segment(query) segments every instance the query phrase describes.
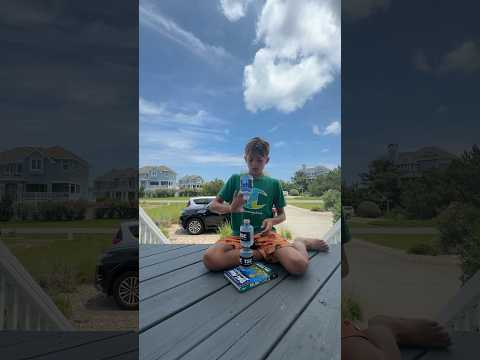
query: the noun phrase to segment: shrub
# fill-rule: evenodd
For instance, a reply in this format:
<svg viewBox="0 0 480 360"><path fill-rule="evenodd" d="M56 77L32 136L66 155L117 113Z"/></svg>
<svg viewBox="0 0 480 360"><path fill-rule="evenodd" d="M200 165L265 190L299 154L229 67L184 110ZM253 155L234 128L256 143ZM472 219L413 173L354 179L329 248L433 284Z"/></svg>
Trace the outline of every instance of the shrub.
<svg viewBox="0 0 480 360"><path fill-rule="evenodd" d="M228 237L232 236L232 230L230 222L226 221L228 222L223 223L217 230L217 234L219 235L219 239L221 240Z"/></svg>
<svg viewBox="0 0 480 360"><path fill-rule="evenodd" d="M289 195L292 196L299 196L299 190L298 190L294 188L290 190L289 191Z"/></svg>
<svg viewBox="0 0 480 360"><path fill-rule="evenodd" d="M137 206L125 201L105 201L97 206L95 210L95 217L98 219L134 219L138 218L138 206Z"/></svg>
<svg viewBox="0 0 480 360"><path fill-rule="evenodd" d="M341 210L341 191L331 189L327 191L322 195L322 201L323 199L325 209L332 212L334 216L334 221L336 221L340 218Z"/></svg>
<svg viewBox="0 0 480 360"><path fill-rule="evenodd" d="M469 280L477 271L480 271L480 223L474 226L472 233L467 236L465 240L464 245L460 252L461 263L462 273L462 284Z"/></svg>
<svg viewBox="0 0 480 360"><path fill-rule="evenodd" d="M472 206L456 202L452 202L437 218L437 225L440 232L440 241L443 253L458 253L459 249L463 246L465 239L471 235L473 231L473 225L480 217L480 210L479 210Z"/></svg>
<svg viewBox="0 0 480 360"><path fill-rule="evenodd" d="M201 195L201 190L193 189L182 189L184 190L180 190L178 194L182 197L192 197Z"/></svg>
<svg viewBox="0 0 480 360"><path fill-rule="evenodd" d="M171 189L158 189L154 191L153 192L153 197L158 198L173 197L175 194L175 190Z"/></svg>
<svg viewBox="0 0 480 360"><path fill-rule="evenodd" d="M341 305L341 315L344 320L358 321L362 320L362 313L360 305L357 302L350 298L346 296L342 296Z"/></svg>
<svg viewBox="0 0 480 360"><path fill-rule="evenodd" d="M290 240L292 240L293 237L291 231L286 227L282 227L280 230L280 235L284 238Z"/></svg>
<svg viewBox="0 0 480 360"><path fill-rule="evenodd" d="M426 255L435 256L439 254L439 250L434 246L430 244L426 243L422 243L414 245L407 250L407 253L411 254L422 255Z"/></svg>
<svg viewBox="0 0 480 360"><path fill-rule="evenodd" d="M7 198L7 199L2 200L0 203L0 221L8 221L12 218L13 214L13 210L12 201Z"/></svg>
<svg viewBox="0 0 480 360"><path fill-rule="evenodd" d="M381 215L381 211L378 205L375 203L371 201L362 201L357 208L357 214L362 217L375 218L379 217Z"/></svg>

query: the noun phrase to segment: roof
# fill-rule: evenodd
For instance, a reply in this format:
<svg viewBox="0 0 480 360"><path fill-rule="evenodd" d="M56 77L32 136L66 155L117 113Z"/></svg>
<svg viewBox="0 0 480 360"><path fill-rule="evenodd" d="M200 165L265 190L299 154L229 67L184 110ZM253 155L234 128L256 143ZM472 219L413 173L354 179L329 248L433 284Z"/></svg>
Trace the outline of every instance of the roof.
<svg viewBox="0 0 480 360"><path fill-rule="evenodd" d="M103 181L112 180L118 178L128 178L137 177L138 175L138 171L133 168L117 169L114 168L106 173L96 178L95 181Z"/></svg>
<svg viewBox="0 0 480 360"><path fill-rule="evenodd" d="M201 176L195 175L187 175L183 177L178 181L181 182L194 182L199 181L203 182L203 178Z"/></svg>
<svg viewBox="0 0 480 360"><path fill-rule="evenodd" d="M140 168L139 173L142 174L149 172L152 170L156 170L162 172L169 172L175 174L176 174L176 172L166 166L162 165L158 166L144 166Z"/></svg>
<svg viewBox="0 0 480 360"><path fill-rule="evenodd" d="M23 161L27 157L33 153L38 152L42 154L43 156L48 157L54 160L76 160L85 166L89 166L87 162L78 156L62 147L58 146L46 147L22 146L24 147L18 147L1 152L0 153L0 162L6 163L10 162L14 162Z"/></svg>
<svg viewBox="0 0 480 360"><path fill-rule="evenodd" d="M432 158L441 159L452 160L456 158L456 156L444 150L434 146L424 147L412 152L399 152L396 162L399 163L411 163L419 160L426 159L434 159Z"/></svg>

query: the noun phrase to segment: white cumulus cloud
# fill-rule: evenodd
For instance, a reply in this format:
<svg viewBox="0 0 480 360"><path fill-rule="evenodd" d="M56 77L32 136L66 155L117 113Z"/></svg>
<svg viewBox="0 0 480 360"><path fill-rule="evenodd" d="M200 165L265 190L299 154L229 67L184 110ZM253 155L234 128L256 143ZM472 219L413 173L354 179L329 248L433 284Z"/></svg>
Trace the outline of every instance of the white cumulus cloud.
<svg viewBox="0 0 480 360"><path fill-rule="evenodd" d="M245 16L249 4L252 0L220 0L221 9L227 19L234 22Z"/></svg>
<svg viewBox="0 0 480 360"><path fill-rule="evenodd" d="M480 44L472 41L466 41L458 47L447 53L443 58L442 62L440 66L440 70L449 72L452 71L460 71L469 73L474 72L480 69Z"/></svg>
<svg viewBox="0 0 480 360"><path fill-rule="evenodd" d="M318 125L314 125L313 124L312 129L313 134L317 135L321 135L321 131L319 126Z"/></svg>
<svg viewBox="0 0 480 360"><path fill-rule="evenodd" d="M341 55L340 6L340 0L267 0L259 17L257 25L257 43L263 43L263 47L258 50L252 63L244 68L244 98L247 109L253 112L273 108L286 113L297 110L332 81L340 70Z"/></svg>
<svg viewBox="0 0 480 360"><path fill-rule="evenodd" d="M339 121L334 121L328 125L325 130L323 134L326 135L339 135L341 132L341 125Z"/></svg>

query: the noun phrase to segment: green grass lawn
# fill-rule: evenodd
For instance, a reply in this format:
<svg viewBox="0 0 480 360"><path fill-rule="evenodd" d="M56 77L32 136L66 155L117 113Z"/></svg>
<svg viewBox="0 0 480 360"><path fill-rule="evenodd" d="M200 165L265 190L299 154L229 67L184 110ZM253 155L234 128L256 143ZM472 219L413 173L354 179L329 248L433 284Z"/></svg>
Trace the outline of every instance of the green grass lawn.
<svg viewBox="0 0 480 360"><path fill-rule="evenodd" d="M435 219L425 220L396 220L384 218L378 218L374 219L370 218L353 217L347 220L348 225L352 228L358 228L381 227L435 227L436 225Z"/></svg>
<svg viewBox="0 0 480 360"><path fill-rule="evenodd" d="M125 220L117 219L95 219L93 220L87 220L65 221L16 221L0 222L0 228L66 228L117 228L120 223Z"/></svg>
<svg viewBox="0 0 480 360"><path fill-rule="evenodd" d="M306 203L296 202L292 200L291 200L286 202L288 203L286 204L310 210L314 208L321 208L323 212L324 210L324 206L323 201L319 201L314 203Z"/></svg>
<svg viewBox="0 0 480 360"><path fill-rule="evenodd" d="M425 244L433 246L436 246L438 235L434 234L360 234L356 235L353 231L352 236L359 239L374 243L375 244L388 247L406 251L414 246L421 244Z"/></svg>
<svg viewBox="0 0 480 360"><path fill-rule="evenodd" d="M172 200L179 201L185 201L185 203L191 198L189 197L167 197L163 198L141 198L140 201L141 205L143 203L155 203Z"/></svg>
<svg viewBox="0 0 480 360"><path fill-rule="evenodd" d="M297 197L286 196L287 201L304 200L321 200L321 197L317 196L295 196Z"/></svg>
<svg viewBox="0 0 480 360"><path fill-rule="evenodd" d="M75 274L76 281L80 283L89 282L93 282L96 263L98 256L111 246L112 235L88 234L76 234L73 240L69 240L63 235L49 235L45 234L33 235L18 235L3 235L1 239L22 264L39 283L45 282L46 278L50 275L63 270L67 268Z"/></svg>

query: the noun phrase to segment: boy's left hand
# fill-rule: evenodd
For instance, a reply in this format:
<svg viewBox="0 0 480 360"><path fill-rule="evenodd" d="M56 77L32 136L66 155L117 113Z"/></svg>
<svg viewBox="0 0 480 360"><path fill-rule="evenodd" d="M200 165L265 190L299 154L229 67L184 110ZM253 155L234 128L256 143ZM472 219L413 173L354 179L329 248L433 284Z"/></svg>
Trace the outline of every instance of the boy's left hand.
<svg viewBox="0 0 480 360"><path fill-rule="evenodd" d="M263 235L267 233L272 230L274 224L273 223L273 219L265 219L262 223L262 229L263 229L260 233L260 235Z"/></svg>

